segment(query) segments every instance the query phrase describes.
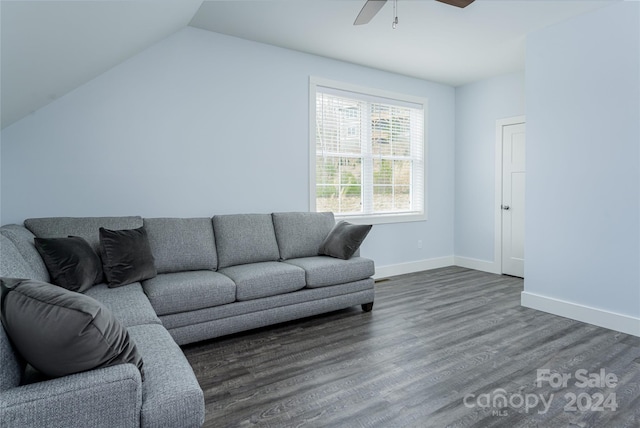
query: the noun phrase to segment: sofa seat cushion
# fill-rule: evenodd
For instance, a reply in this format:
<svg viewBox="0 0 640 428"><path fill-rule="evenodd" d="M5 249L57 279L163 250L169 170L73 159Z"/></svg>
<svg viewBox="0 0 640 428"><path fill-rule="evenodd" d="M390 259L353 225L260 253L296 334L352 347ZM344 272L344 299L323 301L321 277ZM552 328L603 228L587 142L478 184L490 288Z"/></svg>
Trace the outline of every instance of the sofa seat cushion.
<svg viewBox="0 0 640 428"><path fill-rule="evenodd" d="M369 259L361 257L353 257L348 260L344 260L326 256L317 256L315 257L310 257L287 260L285 263L301 268L305 271L306 277L306 287L311 288L322 287L351 282L367 278L375 274L374 262Z"/></svg>
<svg viewBox="0 0 640 428"><path fill-rule="evenodd" d="M142 396L141 427L199 427L203 424L205 412L203 392L199 385L191 367L178 346L164 327L157 325L141 325L128 328L129 335L136 345L144 360L145 379L142 384L143 392Z"/></svg>
<svg viewBox="0 0 640 428"><path fill-rule="evenodd" d="M161 324L161 322L145 294L140 283L135 283L116 288L108 288L107 284L103 283L94 286L85 292L85 294L97 300L109 309L123 326L128 327L136 325L153 324Z"/></svg>
<svg viewBox="0 0 640 428"><path fill-rule="evenodd" d="M184 327L193 326L200 326L204 328L204 324L212 321L244 316L278 308L282 308L303 303L316 303L321 306L321 301L338 296L347 295L369 291L374 292L374 281L371 277L367 279L328 287L306 288L293 292L257 299L197 310L192 312L167 315L160 317L163 325L173 335L173 330ZM202 332L206 335L213 332Z"/></svg>
<svg viewBox="0 0 640 428"><path fill-rule="evenodd" d="M186 312L209 307L217 306L233 302L236 296L236 286L233 281L226 276L216 272L206 270L204 271L195 271L161 274L152 279L143 281L142 286L153 307L158 315Z"/></svg>
<svg viewBox="0 0 640 428"><path fill-rule="evenodd" d="M305 287L305 272L298 267L280 262L264 262L235 266L224 268L219 271L233 280L236 285L236 300L243 301L261 298L292 292L301 289Z"/></svg>

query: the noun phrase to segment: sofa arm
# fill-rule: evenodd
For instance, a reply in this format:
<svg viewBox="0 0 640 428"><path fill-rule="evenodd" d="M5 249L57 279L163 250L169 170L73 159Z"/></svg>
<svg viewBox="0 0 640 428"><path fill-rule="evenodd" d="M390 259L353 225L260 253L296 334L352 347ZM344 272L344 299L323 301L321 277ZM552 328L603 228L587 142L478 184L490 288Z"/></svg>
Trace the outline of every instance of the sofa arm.
<svg viewBox="0 0 640 428"><path fill-rule="evenodd" d="M139 427L142 402L142 383L140 373L133 364L123 364L8 389L0 394L0 419L2 427L113 427Z"/></svg>

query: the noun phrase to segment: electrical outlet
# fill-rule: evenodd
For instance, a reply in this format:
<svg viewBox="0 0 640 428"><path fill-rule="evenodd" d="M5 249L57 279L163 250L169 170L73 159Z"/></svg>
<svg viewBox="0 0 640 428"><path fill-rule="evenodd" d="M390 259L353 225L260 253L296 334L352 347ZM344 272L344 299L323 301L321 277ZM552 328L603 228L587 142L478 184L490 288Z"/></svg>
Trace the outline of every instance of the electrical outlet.
<svg viewBox="0 0 640 428"><path fill-rule="evenodd" d="M422 249L423 248L423 244L422 240L418 240L417 243L417 247L418 249Z"/></svg>

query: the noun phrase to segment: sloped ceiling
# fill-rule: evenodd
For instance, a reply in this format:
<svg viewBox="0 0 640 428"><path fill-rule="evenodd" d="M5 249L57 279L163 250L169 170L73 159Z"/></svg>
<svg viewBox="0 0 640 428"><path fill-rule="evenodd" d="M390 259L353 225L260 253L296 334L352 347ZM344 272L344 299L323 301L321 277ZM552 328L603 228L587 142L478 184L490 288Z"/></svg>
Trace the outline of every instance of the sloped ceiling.
<svg viewBox="0 0 640 428"><path fill-rule="evenodd" d="M4 1L0 2L1 48L1 103L2 129L88 81L139 52L188 25L201 4L203 0L153 1Z"/></svg>
<svg viewBox="0 0 640 428"><path fill-rule="evenodd" d="M527 33L609 4L613 1L571 0L544 1L478 0L467 8L460 9L429 0L398 2L399 25L395 31L391 29L393 9L391 0L368 25L355 27L352 23L365 0L216 0L210 1L192 0L11 1L0 0L1 50L0 111L3 128L78 87L139 52L188 25L208 30L456 86L499 74L524 69L524 41Z"/></svg>

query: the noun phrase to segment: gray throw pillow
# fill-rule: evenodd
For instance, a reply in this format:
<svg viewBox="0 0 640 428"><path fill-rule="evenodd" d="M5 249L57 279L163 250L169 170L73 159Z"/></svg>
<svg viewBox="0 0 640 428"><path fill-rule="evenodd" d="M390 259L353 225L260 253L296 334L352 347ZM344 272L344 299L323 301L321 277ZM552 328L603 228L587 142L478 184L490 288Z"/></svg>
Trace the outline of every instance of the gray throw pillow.
<svg viewBox="0 0 640 428"><path fill-rule="evenodd" d="M143 361L127 331L106 307L90 297L58 286L34 280L22 279L0 278L0 298L1 320L4 328L19 354L33 367L47 376L58 377L94 369L127 363L135 364L142 373Z"/></svg>
<svg viewBox="0 0 640 428"><path fill-rule="evenodd" d="M35 247L44 261L53 283L72 291L83 292L92 286L102 281L103 275L101 260L84 238L71 236L67 238L34 238Z"/></svg>
<svg viewBox="0 0 640 428"><path fill-rule="evenodd" d="M100 250L102 257L104 273L110 288L116 287L152 278L157 275L154 259L145 228L141 227L136 229L118 230L112 230L101 227L99 230Z"/></svg>
<svg viewBox="0 0 640 428"><path fill-rule="evenodd" d="M346 260L351 258L358 249L368 234L373 225L356 225L343 221L339 221L334 227L320 246L319 254L329 256Z"/></svg>

